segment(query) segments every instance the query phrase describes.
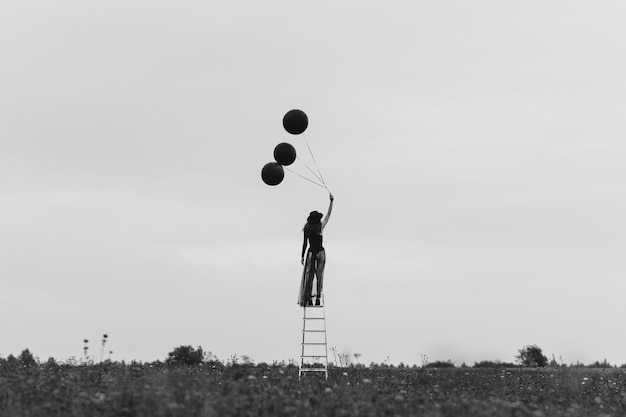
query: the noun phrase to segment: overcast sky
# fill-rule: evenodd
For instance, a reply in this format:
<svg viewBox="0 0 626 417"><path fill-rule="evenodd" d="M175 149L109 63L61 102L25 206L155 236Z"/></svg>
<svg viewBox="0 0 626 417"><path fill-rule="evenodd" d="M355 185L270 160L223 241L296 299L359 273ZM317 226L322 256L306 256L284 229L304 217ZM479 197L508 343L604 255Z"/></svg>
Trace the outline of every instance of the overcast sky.
<svg viewBox="0 0 626 417"><path fill-rule="evenodd" d="M310 210L327 211L328 192L288 172L283 183L273 188L261 182L260 171L279 142L290 142L304 161L309 155L303 137L289 135L281 126L284 113L298 107L310 116L306 137L336 204L324 236L327 256L325 287L329 347L346 354L362 353L361 362L421 363L422 357L470 364L482 360L513 361L518 349L533 343L562 361L626 363L625 316L626 178L626 4L621 1L291 1L82 1L4 0L0 10L0 357L29 348L40 359L81 357L84 339L90 339L91 354L99 357L101 334L108 333L112 359L163 360L176 345L199 345L223 359L242 354L266 363L300 357L301 309L296 303L300 276L301 229ZM307 171L299 161L293 168L304 175Z"/></svg>

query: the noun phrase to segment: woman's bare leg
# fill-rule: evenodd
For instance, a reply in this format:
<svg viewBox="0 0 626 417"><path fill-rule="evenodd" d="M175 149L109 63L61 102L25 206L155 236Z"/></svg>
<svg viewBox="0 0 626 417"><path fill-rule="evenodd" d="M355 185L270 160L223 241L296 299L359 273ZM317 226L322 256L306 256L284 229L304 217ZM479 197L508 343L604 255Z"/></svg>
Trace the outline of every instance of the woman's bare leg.
<svg viewBox="0 0 626 417"><path fill-rule="evenodd" d="M317 254L316 259L315 272L317 279L317 299L321 298L323 286L323 281L325 265L326 258L325 255L325 251L322 251Z"/></svg>
<svg viewBox="0 0 626 417"><path fill-rule="evenodd" d="M316 261L311 252L307 252L306 263L308 266L308 273L306 279L304 299L304 302L307 303L311 301L313 281L316 268L315 265Z"/></svg>

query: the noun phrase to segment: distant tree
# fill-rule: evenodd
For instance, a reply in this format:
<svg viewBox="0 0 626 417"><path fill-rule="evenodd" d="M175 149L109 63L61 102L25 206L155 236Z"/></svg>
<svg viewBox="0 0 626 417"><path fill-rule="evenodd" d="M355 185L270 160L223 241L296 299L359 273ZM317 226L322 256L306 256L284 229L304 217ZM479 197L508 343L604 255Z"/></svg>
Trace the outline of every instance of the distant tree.
<svg viewBox="0 0 626 417"><path fill-rule="evenodd" d="M250 356L246 355L241 355L240 358L243 364L246 365L254 365L254 362Z"/></svg>
<svg viewBox="0 0 626 417"><path fill-rule="evenodd" d="M19 360L22 366L27 367L35 366L37 365L37 361L30 351L28 350L30 349L24 349L18 357L17 359Z"/></svg>
<svg viewBox="0 0 626 417"><path fill-rule="evenodd" d="M425 365L425 367L430 368L453 368L455 367L454 363L450 360L446 360L448 361L437 361L431 362Z"/></svg>
<svg viewBox="0 0 626 417"><path fill-rule="evenodd" d="M516 365L512 363L503 362L499 361L494 361L484 360L486 361L475 362L473 366L475 368L507 368L516 367Z"/></svg>
<svg viewBox="0 0 626 417"><path fill-rule="evenodd" d="M613 365L609 363L608 363L607 359L604 359L603 362L596 361L590 365L589 366L589 367L594 368L613 368Z"/></svg>
<svg viewBox="0 0 626 417"><path fill-rule="evenodd" d="M50 356L43 366L48 369L55 369L59 368L59 365L55 359L56 358L51 357Z"/></svg>
<svg viewBox="0 0 626 417"><path fill-rule="evenodd" d="M550 359L548 365L546 366L553 368L563 367L563 368L567 366L562 362L562 357L559 357L560 363L559 363L553 353L552 355L552 359Z"/></svg>
<svg viewBox="0 0 626 417"><path fill-rule="evenodd" d="M20 362L19 361L14 355L10 354L5 358L7 359L1 358L0 359L0 365L2 366L11 367L11 368L20 366Z"/></svg>
<svg viewBox="0 0 626 417"><path fill-rule="evenodd" d="M196 349L191 346L179 346L169 353L165 363L168 365L183 365L194 366L202 363L205 357L205 353L200 346Z"/></svg>
<svg viewBox="0 0 626 417"><path fill-rule="evenodd" d="M548 363L548 358L542 353L542 349L535 345L528 345L523 348L518 350L518 355L515 356L519 364L526 367L545 367Z"/></svg>

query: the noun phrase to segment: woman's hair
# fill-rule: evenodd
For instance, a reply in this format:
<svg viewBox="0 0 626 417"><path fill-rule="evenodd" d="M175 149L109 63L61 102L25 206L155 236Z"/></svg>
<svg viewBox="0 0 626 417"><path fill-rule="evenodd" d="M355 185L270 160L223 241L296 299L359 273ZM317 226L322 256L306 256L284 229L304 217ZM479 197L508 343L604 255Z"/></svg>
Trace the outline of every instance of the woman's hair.
<svg viewBox="0 0 626 417"><path fill-rule="evenodd" d="M307 222L304 226L303 230L307 236L314 233L321 234L322 229L321 228L321 219L324 215L321 213L316 211L312 211L307 218Z"/></svg>

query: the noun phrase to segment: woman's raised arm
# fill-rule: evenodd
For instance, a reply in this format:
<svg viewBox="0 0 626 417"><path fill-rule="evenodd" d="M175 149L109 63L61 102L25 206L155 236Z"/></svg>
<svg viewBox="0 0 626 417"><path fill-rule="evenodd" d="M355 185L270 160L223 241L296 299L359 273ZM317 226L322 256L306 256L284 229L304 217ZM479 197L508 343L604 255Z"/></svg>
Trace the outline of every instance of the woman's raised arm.
<svg viewBox="0 0 626 417"><path fill-rule="evenodd" d="M329 194L330 203L329 206L327 213L323 220L321 226L323 231L330 217L332 210L333 206L334 198L332 194Z"/></svg>

